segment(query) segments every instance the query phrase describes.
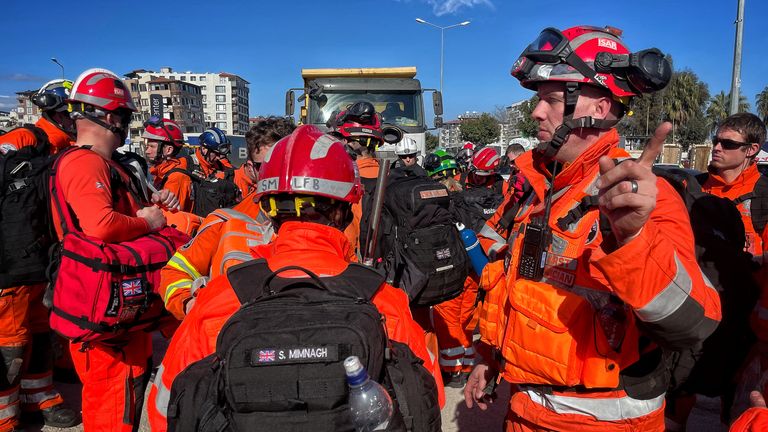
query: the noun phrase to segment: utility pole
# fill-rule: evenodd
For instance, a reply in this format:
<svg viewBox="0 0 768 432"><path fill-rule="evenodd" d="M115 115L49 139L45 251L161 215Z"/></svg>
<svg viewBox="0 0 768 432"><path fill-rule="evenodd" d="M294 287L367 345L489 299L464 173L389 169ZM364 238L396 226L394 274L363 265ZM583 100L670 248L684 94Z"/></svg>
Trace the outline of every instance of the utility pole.
<svg viewBox="0 0 768 432"><path fill-rule="evenodd" d="M732 79L730 95L730 104L729 115L737 114L738 110L740 97L740 86L741 82L740 75L742 56L742 42L743 34L744 12L744 0L738 0L736 27L736 34L734 54Z"/></svg>

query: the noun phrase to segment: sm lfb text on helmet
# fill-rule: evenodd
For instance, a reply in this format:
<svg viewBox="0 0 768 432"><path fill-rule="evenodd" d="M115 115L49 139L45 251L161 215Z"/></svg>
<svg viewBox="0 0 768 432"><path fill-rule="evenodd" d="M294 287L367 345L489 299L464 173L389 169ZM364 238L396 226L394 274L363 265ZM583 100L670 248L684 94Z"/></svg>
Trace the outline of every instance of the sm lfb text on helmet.
<svg viewBox="0 0 768 432"><path fill-rule="evenodd" d="M331 197L343 197L347 195L355 185L353 183L303 176L295 176L290 178L290 190L293 192L309 192L313 194L320 194ZM279 178L273 177L259 181L258 188L258 193L263 193L280 190L279 183Z"/></svg>

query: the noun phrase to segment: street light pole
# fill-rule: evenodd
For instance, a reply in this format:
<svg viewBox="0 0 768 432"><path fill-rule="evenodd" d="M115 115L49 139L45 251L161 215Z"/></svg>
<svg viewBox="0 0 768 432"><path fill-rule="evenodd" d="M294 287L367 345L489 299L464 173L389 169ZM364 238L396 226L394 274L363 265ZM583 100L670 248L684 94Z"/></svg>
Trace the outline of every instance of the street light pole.
<svg viewBox="0 0 768 432"><path fill-rule="evenodd" d="M466 21L448 26L439 26L429 22L420 18L416 18L416 21L421 24L425 24L436 28L441 31L441 38L440 61L440 91L442 95L443 89L443 82L444 60L444 31L451 28L470 25L470 21Z"/></svg>
<svg viewBox="0 0 768 432"><path fill-rule="evenodd" d="M744 21L744 0L738 0L736 27L736 36L734 54L732 78L730 101L729 114L730 115L736 114L738 111L740 95L740 74L742 54L743 23Z"/></svg>
<svg viewBox="0 0 768 432"><path fill-rule="evenodd" d="M64 79L65 75L64 70L64 66L55 58L51 58L51 61L56 64L61 68L62 75L62 79Z"/></svg>

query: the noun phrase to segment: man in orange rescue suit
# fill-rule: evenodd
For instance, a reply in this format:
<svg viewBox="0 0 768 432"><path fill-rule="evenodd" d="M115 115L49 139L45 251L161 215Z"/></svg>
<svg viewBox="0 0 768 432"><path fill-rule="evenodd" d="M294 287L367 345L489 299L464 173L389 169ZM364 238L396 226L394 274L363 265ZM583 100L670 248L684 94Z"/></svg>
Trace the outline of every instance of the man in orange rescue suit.
<svg viewBox="0 0 768 432"><path fill-rule="evenodd" d="M274 231L267 216L261 212L258 204L251 193L232 209L218 209L206 218L193 241L178 250L161 272L161 291L167 310L181 321L195 303L195 292L210 280L224 273L231 266L251 259L249 252L251 247L271 241ZM243 165L246 174L252 177L251 183L255 184L260 166L269 150L279 139L290 134L296 128L288 119L271 117L256 123L246 134L249 158Z"/></svg>
<svg viewBox="0 0 768 432"><path fill-rule="evenodd" d="M124 142L132 115L136 110L130 92L117 75L105 69L89 69L81 74L74 84L68 101L71 114L77 129L77 146L91 146L89 150L76 151L64 155L59 162L59 183L75 222L86 235L97 237L107 242L119 242L129 240L166 226L166 219L158 206L142 207L127 187L115 185L110 175L113 153ZM150 333L138 331L117 338L86 343L70 343L70 352L77 372L83 385L82 392L83 427L86 432L138 432L145 391L151 369L152 346ZM177 198L166 190L152 195L152 201L169 209L178 205ZM117 169L123 179L121 185L130 182L124 170ZM62 236L60 223L55 223L58 233Z"/></svg>
<svg viewBox="0 0 768 432"><path fill-rule="evenodd" d="M360 199L362 192L358 173L339 139L323 133L313 126L300 126L293 133L276 144L262 165L257 193L261 205L269 214L279 231L275 242L254 247L251 252L255 258L265 258L271 270L298 264L321 276L332 276L340 274L347 268L350 244L342 230L352 221L351 205ZM227 277L223 275L213 280L197 297L197 304L186 317L173 338L151 388L148 404L150 424L154 432L165 431L170 391L174 378L190 364L214 352L218 333L222 326L239 307L240 303ZM424 343L423 331L412 318L408 306L408 298L402 290L383 284L372 301L384 316L388 337L408 344L416 355L424 361L427 370L435 370ZM314 189L300 179L313 178L321 187ZM438 388L441 404L445 401L442 390ZM284 273L296 277L302 273Z"/></svg>
<svg viewBox="0 0 768 432"><path fill-rule="evenodd" d="M517 385L506 420L506 431L664 431L664 402L668 373L661 361L661 348L684 349L702 341L715 330L720 318L719 294L705 282L695 259L693 236L686 208L673 186L653 175L651 167L672 125L661 124L637 161L613 162L628 155L618 148L618 134L614 128L633 96L662 89L671 78L671 66L660 51L654 49L631 53L624 44L617 29L580 26L562 31L549 27L522 53L511 72L525 87L536 91L540 100L531 116L539 123L540 148L517 158L517 164L533 189L517 209L506 239L495 230L500 217L488 221L484 245L505 258L485 266L480 287L488 290L480 315L481 340L476 348L484 360L471 373L464 394L467 405L487 408L485 395L492 392L492 384L502 379ZM575 209L581 210L581 217L567 217ZM511 210L501 206L497 215Z"/></svg>
<svg viewBox="0 0 768 432"><path fill-rule="evenodd" d="M72 410L63 406L63 399L53 385L51 338L47 309L43 304L45 283L7 288L0 291L0 355L6 371L0 379L0 432L14 430L21 410L26 416L37 417L42 413L44 424L53 427L70 427L79 423L79 416ZM69 118L66 101L73 84L70 80L57 79L44 84L38 92L31 97L31 101L42 111L42 116L33 127L20 127L0 136L0 154L39 144L38 140L47 140L50 144L49 150L53 155L72 145L75 132L73 121Z"/></svg>

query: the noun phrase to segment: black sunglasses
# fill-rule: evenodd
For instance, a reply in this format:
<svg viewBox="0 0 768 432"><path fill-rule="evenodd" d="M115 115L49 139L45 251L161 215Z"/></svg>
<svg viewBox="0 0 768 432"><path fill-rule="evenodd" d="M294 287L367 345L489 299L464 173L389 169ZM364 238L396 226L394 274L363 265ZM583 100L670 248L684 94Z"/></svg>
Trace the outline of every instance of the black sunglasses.
<svg viewBox="0 0 768 432"><path fill-rule="evenodd" d="M743 147L750 146L752 143L747 143L724 138L714 137L712 141L713 143L713 147L719 143L723 149L730 150L734 150Z"/></svg>
<svg viewBox="0 0 768 432"><path fill-rule="evenodd" d="M399 155L397 156L401 159L404 159L417 158L417 155L414 153L414 154Z"/></svg>

